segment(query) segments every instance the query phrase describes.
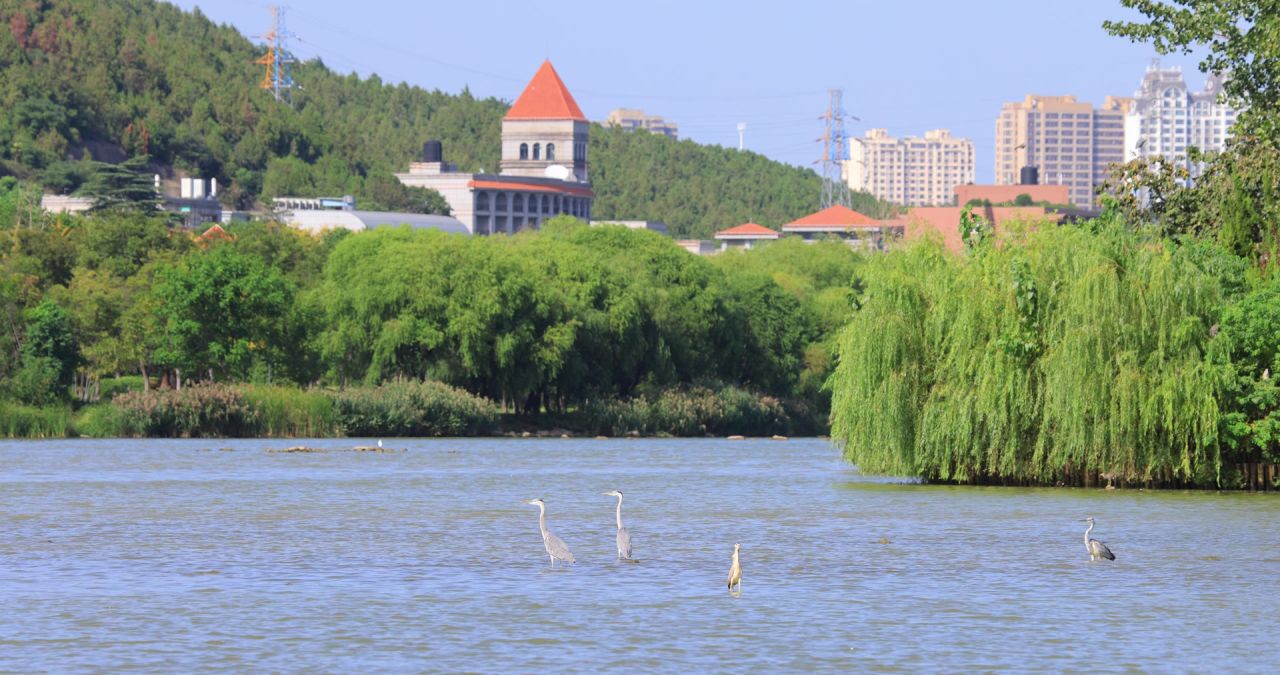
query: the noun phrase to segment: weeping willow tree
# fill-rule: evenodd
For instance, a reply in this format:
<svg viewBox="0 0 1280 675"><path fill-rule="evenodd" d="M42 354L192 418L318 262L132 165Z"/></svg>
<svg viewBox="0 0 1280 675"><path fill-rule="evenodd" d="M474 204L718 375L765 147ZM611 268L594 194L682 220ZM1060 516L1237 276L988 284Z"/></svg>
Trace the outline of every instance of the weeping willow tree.
<svg viewBox="0 0 1280 675"><path fill-rule="evenodd" d="M951 255L935 242L917 243L869 261L864 280L868 294L839 339L839 363L829 383L833 394L833 437L843 445L846 457L866 472L916 476L939 481L1081 483L1105 475L1120 480L1212 484L1223 465L1218 440L1220 396L1232 375L1225 358L1217 355L1210 329L1223 298L1218 279L1202 271L1174 245L1130 232L1119 223L1096 221L1088 228L1046 226L1014 229L998 239L968 237L964 255Z"/></svg>

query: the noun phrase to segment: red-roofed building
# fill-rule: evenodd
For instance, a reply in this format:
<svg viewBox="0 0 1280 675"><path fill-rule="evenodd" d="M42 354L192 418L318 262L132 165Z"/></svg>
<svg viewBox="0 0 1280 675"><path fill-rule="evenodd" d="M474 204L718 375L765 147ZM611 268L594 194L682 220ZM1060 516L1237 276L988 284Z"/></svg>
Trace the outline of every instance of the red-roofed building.
<svg viewBox="0 0 1280 675"><path fill-rule="evenodd" d="M545 60L520 96L508 111L505 120L528 120L537 119L586 121L585 117L549 60Z"/></svg>
<svg viewBox="0 0 1280 675"><path fill-rule="evenodd" d="M779 232L754 223L748 223L719 231L713 237L721 242L719 250L724 251L730 248L739 248L750 249L757 244L775 240L782 236Z"/></svg>
<svg viewBox="0 0 1280 675"><path fill-rule="evenodd" d="M877 220L841 205L834 205L782 226L782 233L787 234L796 234L806 240L811 241L833 236L847 241L850 245L862 248L879 250L884 248L888 242L902 235L902 226Z"/></svg>
<svg viewBox="0 0 1280 675"><path fill-rule="evenodd" d="M451 207L452 215L464 224L472 234L509 234L525 229L539 229L544 220L564 213L590 221L593 192L589 181L587 156L590 124L551 63L545 60L502 121L502 153L498 173L462 173L443 159L443 148L437 141L430 141L424 146L423 161L411 163L409 172L396 175L405 185L435 189L442 194Z"/></svg>
<svg viewBox="0 0 1280 675"><path fill-rule="evenodd" d="M988 201L994 204L1012 204L1021 195L1027 195L1035 205L1044 202L1055 205L1070 205L1069 185L1022 184L1018 185L991 185L965 184L955 186L956 205L962 207L975 200Z"/></svg>
<svg viewBox="0 0 1280 675"><path fill-rule="evenodd" d="M890 222L903 226L907 240L937 236L948 250L956 252L963 250L963 241L959 230L960 216L964 207L917 207ZM1045 207L1029 207L1002 207L974 208L973 214L984 218L993 225L994 230L998 234L1012 223L1019 222L1033 223L1042 222L1060 222L1062 214L1046 212Z"/></svg>
<svg viewBox="0 0 1280 675"><path fill-rule="evenodd" d="M208 244L217 241L231 241L235 238L218 224L214 224L201 234L197 238L201 244Z"/></svg>

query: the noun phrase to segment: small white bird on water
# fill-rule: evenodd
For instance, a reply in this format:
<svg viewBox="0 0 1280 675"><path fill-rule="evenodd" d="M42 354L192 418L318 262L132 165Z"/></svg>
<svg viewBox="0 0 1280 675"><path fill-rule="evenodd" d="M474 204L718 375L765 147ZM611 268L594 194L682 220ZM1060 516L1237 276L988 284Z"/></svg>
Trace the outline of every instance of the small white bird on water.
<svg viewBox="0 0 1280 675"><path fill-rule="evenodd" d="M737 585L737 592L741 594L741 569L739 557L740 543L735 543L731 564L729 571L727 580L730 593L734 593L734 586Z"/></svg>
<svg viewBox="0 0 1280 675"><path fill-rule="evenodd" d="M383 443L382 439L378 439L377 443L377 447L381 448L383 447Z"/></svg>

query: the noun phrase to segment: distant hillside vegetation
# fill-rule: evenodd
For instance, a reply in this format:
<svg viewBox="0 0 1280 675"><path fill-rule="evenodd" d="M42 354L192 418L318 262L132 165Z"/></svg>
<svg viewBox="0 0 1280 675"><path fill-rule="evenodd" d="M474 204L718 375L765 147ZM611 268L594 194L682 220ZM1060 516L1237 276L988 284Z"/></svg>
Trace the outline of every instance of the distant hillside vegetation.
<svg viewBox="0 0 1280 675"><path fill-rule="evenodd" d="M0 172L39 182L53 191L72 192L87 180L89 167L78 158L114 161L146 151L156 161L188 174L219 178L224 202L244 207L275 194L318 195L353 194L382 205L407 208L402 202L411 198L391 176L417 157L424 139L442 139L448 159L464 170L497 169L500 121L509 104L496 98L476 99L467 90L457 95L335 73L316 60L295 66L294 75L300 86L292 108L278 103L258 87L263 70L252 62L263 51L230 26L218 26L198 11L189 12L151 0L0 0L0 168ZM814 172L774 162L755 154L597 127L593 131L591 154L597 218L655 219L671 224L676 235L701 236L751 219L773 227L816 209L820 183ZM876 216L885 207L864 194L854 207Z"/></svg>
<svg viewBox="0 0 1280 675"><path fill-rule="evenodd" d="M647 219L669 223L673 237L710 237L715 230L751 222L775 228L818 209L822 182L816 172L777 162L756 153L722 147L702 145L687 140L677 141L661 135L596 126L592 130L591 171L596 194L592 218ZM854 193L853 208L875 218L892 215L893 207L865 193Z"/></svg>

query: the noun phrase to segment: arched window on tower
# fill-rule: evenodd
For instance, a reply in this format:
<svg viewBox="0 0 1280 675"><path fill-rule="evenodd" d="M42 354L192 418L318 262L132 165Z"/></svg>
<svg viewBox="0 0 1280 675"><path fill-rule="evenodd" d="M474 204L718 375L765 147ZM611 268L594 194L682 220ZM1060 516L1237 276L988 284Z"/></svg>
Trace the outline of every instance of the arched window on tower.
<svg viewBox="0 0 1280 675"><path fill-rule="evenodd" d="M537 143L533 144L532 159L535 160L540 160L540 152L541 146Z"/></svg>
<svg viewBox="0 0 1280 675"><path fill-rule="evenodd" d="M546 146L546 161L555 161L555 145L552 143L548 143Z"/></svg>
<svg viewBox="0 0 1280 675"><path fill-rule="evenodd" d="M529 147L527 143L521 143L519 147L519 160L527 160L529 157Z"/></svg>

